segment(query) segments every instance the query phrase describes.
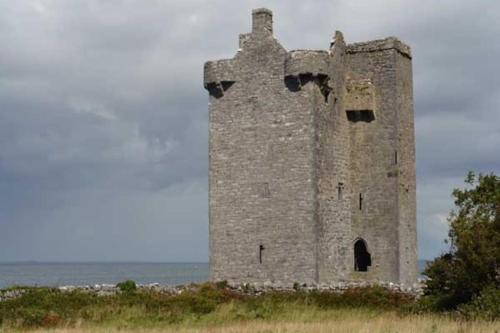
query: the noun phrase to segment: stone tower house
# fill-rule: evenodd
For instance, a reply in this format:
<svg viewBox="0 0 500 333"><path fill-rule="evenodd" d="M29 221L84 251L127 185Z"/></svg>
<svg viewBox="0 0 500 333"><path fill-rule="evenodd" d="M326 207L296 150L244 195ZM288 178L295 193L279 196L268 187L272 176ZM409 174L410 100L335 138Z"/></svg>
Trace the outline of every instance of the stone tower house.
<svg viewBox="0 0 500 333"><path fill-rule="evenodd" d="M209 93L209 193L210 271L212 280L226 280L232 283L270 281L276 283L329 283L342 281L371 280L409 284L416 280L416 215L414 121L412 99L412 69L410 48L394 37L346 45L341 32L336 32L329 50L285 50L273 36L272 13L269 9L255 9L253 13L253 32L239 35L239 52L231 59L206 62L204 69L204 85Z"/></svg>

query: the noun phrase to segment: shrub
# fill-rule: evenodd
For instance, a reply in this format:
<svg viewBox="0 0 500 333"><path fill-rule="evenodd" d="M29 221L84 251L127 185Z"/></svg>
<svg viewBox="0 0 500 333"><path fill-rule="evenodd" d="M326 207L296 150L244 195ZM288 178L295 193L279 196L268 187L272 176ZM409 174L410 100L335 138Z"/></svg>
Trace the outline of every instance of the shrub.
<svg viewBox="0 0 500 333"><path fill-rule="evenodd" d="M221 281L216 282L216 285L217 289L226 289L228 286L228 282L225 280Z"/></svg>
<svg viewBox="0 0 500 333"><path fill-rule="evenodd" d="M129 293L133 292L137 290L137 286L134 280L127 280L117 284L116 287L120 289L121 291L125 293Z"/></svg>
<svg viewBox="0 0 500 333"><path fill-rule="evenodd" d="M25 288L20 296L16 298L0 302L0 323L9 325L23 327L39 327L43 326L48 327L56 326L63 322L68 322L79 317L80 311L90 306L99 306L102 300L93 294L78 291L64 292L51 288Z"/></svg>
<svg viewBox="0 0 500 333"><path fill-rule="evenodd" d="M178 293L142 289L131 293L133 283L121 283L122 287L128 285L121 294L99 296L95 293L84 291L63 291L49 288L35 288L27 289L18 298L0 302L0 331L4 328L71 327L81 324L102 324L117 323L121 326L126 327L144 323L148 325L156 325L161 323L172 324L210 320L223 320L227 316L229 320L242 320L283 318L293 309L336 309L361 307L378 311L395 310L413 301L411 297L378 287L359 288L340 293L321 291L266 292L258 295L239 293L228 288L222 289L212 282L199 285L190 285Z"/></svg>
<svg viewBox="0 0 500 333"><path fill-rule="evenodd" d="M24 309L21 311L19 311L20 316L19 321L22 325L22 326L29 327L37 327L41 326L46 315L46 311L39 309L34 308L36 309Z"/></svg>
<svg viewBox="0 0 500 333"><path fill-rule="evenodd" d="M312 292L310 296L312 302L321 308L361 308L384 309L395 309L399 307L413 302L414 298L413 296L393 291L382 287L375 286L373 287L369 287L351 288L342 293L320 292Z"/></svg>
<svg viewBox="0 0 500 333"><path fill-rule="evenodd" d="M485 288L478 297L474 298L470 303L462 305L459 308L460 313L465 317L469 319L479 319L494 320L500 317L500 289L493 286Z"/></svg>
<svg viewBox="0 0 500 333"><path fill-rule="evenodd" d="M479 300L479 296L486 287L495 288L500 288L498 265L500 261L500 177L493 174L486 175L480 174L476 177L474 173L470 172L465 181L467 185L465 189L455 189L453 192L456 208L449 216L450 227L449 236L450 250L429 264L424 273L429 277L425 291L426 295L432 299L434 308L440 310L452 310L474 299Z"/></svg>
<svg viewBox="0 0 500 333"><path fill-rule="evenodd" d="M41 320L41 326L46 327L56 327L59 323L61 319L61 318L58 314L51 311L51 312L45 314Z"/></svg>

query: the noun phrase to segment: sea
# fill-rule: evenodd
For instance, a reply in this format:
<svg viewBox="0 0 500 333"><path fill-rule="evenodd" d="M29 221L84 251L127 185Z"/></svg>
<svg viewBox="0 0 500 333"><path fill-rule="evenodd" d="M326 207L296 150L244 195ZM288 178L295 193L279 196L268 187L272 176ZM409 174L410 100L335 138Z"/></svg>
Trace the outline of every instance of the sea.
<svg viewBox="0 0 500 333"><path fill-rule="evenodd" d="M114 284L127 280L133 280L137 283L142 284L158 283L164 285L177 285L207 281L209 277L209 270L208 263L163 263L111 262L62 263L22 262L15 262L11 263L0 263L0 289L15 286L79 286L101 284ZM426 260L419 260L418 265L421 273L425 267Z"/></svg>

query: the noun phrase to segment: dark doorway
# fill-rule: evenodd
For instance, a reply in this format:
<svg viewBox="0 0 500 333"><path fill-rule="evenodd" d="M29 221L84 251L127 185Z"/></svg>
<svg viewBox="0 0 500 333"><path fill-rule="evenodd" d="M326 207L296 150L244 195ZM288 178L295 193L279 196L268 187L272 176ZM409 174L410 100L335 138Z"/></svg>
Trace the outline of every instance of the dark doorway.
<svg viewBox="0 0 500 333"><path fill-rule="evenodd" d="M354 257L355 261L354 265L355 271L359 271L364 272L368 271L368 266L371 266L371 256L367 249L366 242L362 239L360 239L355 242L354 247Z"/></svg>

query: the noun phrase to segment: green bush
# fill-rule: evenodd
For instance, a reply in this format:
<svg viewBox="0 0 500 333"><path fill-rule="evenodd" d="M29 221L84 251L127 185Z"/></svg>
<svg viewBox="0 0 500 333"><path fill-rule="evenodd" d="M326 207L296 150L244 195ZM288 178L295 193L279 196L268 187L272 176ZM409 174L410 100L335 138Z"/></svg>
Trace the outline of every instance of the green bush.
<svg viewBox="0 0 500 333"><path fill-rule="evenodd" d="M481 174L477 176L470 171L465 181L466 189L455 189L453 192L456 208L449 216L450 227L449 236L450 250L430 263L424 272L429 278L426 284L425 294L428 299L422 301L428 304L432 304L431 308L437 310L455 310L461 305L480 298L479 296L486 287L495 288L500 288L500 280L498 276L498 264L500 260L500 177L493 174L485 175Z"/></svg>
<svg viewBox="0 0 500 333"><path fill-rule="evenodd" d="M494 320L500 317L500 289L493 286L485 288L478 297L474 298L470 303L460 306L459 309L460 313L465 317L469 319L479 319Z"/></svg>
<svg viewBox="0 0 500 333"><path fill-rule="evenodd" d="M137 290L137 286L134 280L127 280L117 284L116 287L120 289L121 291L125 293L129 293L133 292Z"/></svg>
<svg viewBox="0 0 500 333"><path fill-rule="evenodd" d="M38 327L42 326L42 323L44 318L47 313L44 310L40 309L23 309L19 311L19 314L22 319L20 321L24 327Z"/></svg>
<svg viewBox="0 0 500 333"><path fill-rule="evenodd" d="M347 290L343 293L313 292L310 295L310 301L321 308L369 308L385 310L386 309L396 309L406 304L413 302L414 298L413 296L389 290L385 288L376 286L374 287L368 287L352 288Z"/></svg>
<svg viewBox="0 0 500 333"><path fill-rule="evenodd" d="M72 327L78 323L91 324L101 324L120 323L120 327L141 327L141 325L178 324L185 322L195 322L217 318L224 320L222 316L229 316L228 320L244 320L285 318L290 309L304 308L324 310L361 307L378 311L395 310L413 302L412 297L377 287L359 288L340 293L317 291L267 292L259 295L239 293L212 283L188 286L178 293L140 289L130 292L124 292L114 295L99 296L95 293L82 291L63 292L57 289L45 288L29 288L18 298L0 302L0 331L4 328L13 328L18 329L44 327ZM217 311L230 311L221 314Z"/></svg>
<svg viewBox="0 0 500 333"><path fill-rule="evenodd" d="M228 287L228 282L225 280L221 281L216 282L216 287L219 289L224 289Z"/></svg>
<svg viewBox="0 0 500 333"><path fill-rule="evenodd" d="M22 327L50 327L58 325L61 321L71 322L79 318L81 311L89 307L93 307L100 306L102 300L94 294L77 291L67 292L62 292L57 289L47 288L25 288L23 294L18 298L0 302L0 322L4 324Z"/></svg>

